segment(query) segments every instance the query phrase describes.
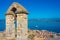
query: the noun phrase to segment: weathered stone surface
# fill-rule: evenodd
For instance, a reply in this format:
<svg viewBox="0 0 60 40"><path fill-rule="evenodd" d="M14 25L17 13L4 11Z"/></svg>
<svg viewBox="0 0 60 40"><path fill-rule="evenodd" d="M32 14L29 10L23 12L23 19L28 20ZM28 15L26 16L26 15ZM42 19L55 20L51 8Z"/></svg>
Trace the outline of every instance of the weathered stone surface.
<svg viewBox="0 0 60 40"><path fill-rule="evenodd" d="M6 37L7 39L11 39L15 37L15 29L14 20L14 16L10 15L6 15Z"/></svg>
<svg viewBox="0 0 60 40"><path fill-rule="evenodd" d="M28 29L27 25L28 27L27 20L27 16L28 15L24 14L20 13L22 14L17 14L17 39L19 35L21 38L19 39L23 40L27 40L28 34L27 35ZM20 29L19 30L19 28L20 28Z"/></svg>
<svg viewBox="0 0 60 40"><path fill-rule="evenodd" d="M19 4L15 2L8 9L5 15L6 15L6 30L4 32L0 33L0 40L27 40L28 37L28 23L27 22L28 22L27 15L28 13L27 10L24 7ZM15 25L17 25L17 27ZM15 22L17 22L15 23ZM17 20L17 21L16 21ZM16 23L17 23L17 24ZM3 34L2 34L3 33Z"/></svg>

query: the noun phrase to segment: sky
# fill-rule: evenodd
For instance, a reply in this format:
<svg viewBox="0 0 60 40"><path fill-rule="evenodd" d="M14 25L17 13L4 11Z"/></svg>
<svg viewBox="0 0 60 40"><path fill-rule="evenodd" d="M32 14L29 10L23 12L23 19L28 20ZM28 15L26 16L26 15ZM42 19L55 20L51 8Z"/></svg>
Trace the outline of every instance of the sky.
<svg viewBox="0 0 60 40"><path fill-rule="evenodd" d="M29 13L28 16L29 19L36 18L34 19L40 18L38 19L45 18L60 18L60 0L0 0L0 19L5 19L5 14L10 5L14 2L17 2L27 9Z"/></svg>

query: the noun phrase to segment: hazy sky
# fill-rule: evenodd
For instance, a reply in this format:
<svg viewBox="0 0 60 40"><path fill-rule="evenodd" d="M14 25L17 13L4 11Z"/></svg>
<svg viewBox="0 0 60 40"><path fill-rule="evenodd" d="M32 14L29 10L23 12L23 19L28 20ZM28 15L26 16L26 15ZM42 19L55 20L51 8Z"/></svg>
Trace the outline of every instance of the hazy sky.
<svg viewBox="0 0 60 40"><path fill-rule="evenodd" d="M4 15L6 12L9 6L14 2L18 2L19 3L27 9L29 13L28 17L29 19L34 18L60 18L60 0L0 0L0 19L4 19L5 17L5 15Z"/></svg>

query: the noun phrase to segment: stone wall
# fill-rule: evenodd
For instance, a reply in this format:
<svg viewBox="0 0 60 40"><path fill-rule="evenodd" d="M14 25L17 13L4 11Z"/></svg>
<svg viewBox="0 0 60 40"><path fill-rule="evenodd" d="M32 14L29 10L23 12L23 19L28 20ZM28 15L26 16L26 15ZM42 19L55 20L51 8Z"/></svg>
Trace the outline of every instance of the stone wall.
<svg viewBox="0 0 60 40"><path fill-rule="evenodd" d="M27 35L28 29L27 25L28 26L27 22L28 20L27 19L27 15L22 13L21 14L17 14L17 40L19 39L22 40L27 40Z"/></svg>
<svg viewBox="0 0 60 40"><path fill-rule="evenodd" d="M15 37L15 29L14 20L14 16L10 15L6 15L6 37L7 39L11 39Z"/></svg>

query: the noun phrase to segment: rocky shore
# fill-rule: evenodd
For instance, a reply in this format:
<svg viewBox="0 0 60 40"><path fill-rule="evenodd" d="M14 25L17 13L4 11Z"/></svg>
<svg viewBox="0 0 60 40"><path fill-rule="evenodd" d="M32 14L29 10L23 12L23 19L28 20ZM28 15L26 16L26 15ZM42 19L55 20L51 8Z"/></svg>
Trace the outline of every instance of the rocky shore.
<svg viewBox="0 0 60 40"><path fill-rule="evenodd" d="M28 40L60 40L60 34L51 32L49 32L45 30L40 30L42 31L36 30L29 30L28 33Z"/></svg>
<svg viewBox="0 0 60 40"><path fill-rule="evenodd" d="M42 30L29 30L28 33L28 40L60 40L60 33L48 32L50 31ZM5 32L0 32L0 40L7 40L5 37ZM11 39L14 40L16 40L16 38Z"/></svg>

